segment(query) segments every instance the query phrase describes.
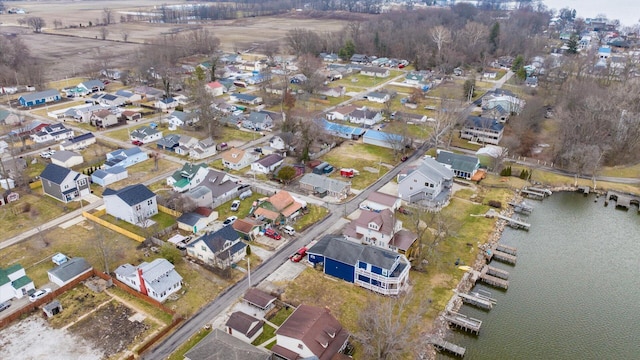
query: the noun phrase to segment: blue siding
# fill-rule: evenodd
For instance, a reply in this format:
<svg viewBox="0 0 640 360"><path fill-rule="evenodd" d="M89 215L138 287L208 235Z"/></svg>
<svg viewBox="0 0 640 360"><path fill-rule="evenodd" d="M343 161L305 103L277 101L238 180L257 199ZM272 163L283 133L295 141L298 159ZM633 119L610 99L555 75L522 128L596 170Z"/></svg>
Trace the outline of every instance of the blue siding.
<svg viewBox="0 0 640 360"><path fill-rule="evenodd" d="M308 256L308 260L314 265L318 263L323 263L324 261L324 257L321 255L313 254L309 253Z"/></svg>
<svg viewBox="0 0 640 360"><path fill-rule="evenodd" d="M341 263L331 259L327 258L324 265L324 273L342 279L351 283L353 283L355 274L354 267L353 265L349 265Z"/></svg>

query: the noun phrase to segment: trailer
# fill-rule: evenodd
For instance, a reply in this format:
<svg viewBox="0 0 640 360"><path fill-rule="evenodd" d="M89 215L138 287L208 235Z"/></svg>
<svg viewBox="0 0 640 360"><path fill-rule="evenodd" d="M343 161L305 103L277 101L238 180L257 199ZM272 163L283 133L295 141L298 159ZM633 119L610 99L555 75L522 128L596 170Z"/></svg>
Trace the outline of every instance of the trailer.
<svg viewBox="0 0 640 360"><path fill-rule="evenodd" d="M340 169L340 174L342 177L351 178L359 174L359 171L351 168L344 168Z"/></svg>

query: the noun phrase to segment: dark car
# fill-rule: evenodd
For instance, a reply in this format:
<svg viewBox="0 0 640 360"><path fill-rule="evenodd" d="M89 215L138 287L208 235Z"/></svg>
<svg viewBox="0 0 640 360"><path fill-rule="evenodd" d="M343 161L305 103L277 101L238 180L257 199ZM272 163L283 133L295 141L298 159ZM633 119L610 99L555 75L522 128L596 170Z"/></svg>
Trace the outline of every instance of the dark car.
<svg viewBox="0 0 640 360"><path fill-rule="evenodd" d="M406 155L402 157L401 160L403 162L407 161L408 159L408 155L407 157Z"/></svg>
<svg viewBox="0 0 640 360"><path fill-rule="evenodd" d="M411 215L411 212L407 209L403 207L399 207L401 208L398 208L398 212L405 215Z"/></svg>

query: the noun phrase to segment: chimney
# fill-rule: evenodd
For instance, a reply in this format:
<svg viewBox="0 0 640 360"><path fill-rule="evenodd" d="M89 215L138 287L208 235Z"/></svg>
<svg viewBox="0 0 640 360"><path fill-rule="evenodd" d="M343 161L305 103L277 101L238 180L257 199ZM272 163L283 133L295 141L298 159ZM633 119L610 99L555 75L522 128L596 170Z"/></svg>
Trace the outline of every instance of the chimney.
<svg viewBox="0 0 640 360"><path fill-rule="evenodd" d="M140 292L145 295L148 295L143 276L143 272L141 268L138 268L137 271L138 276L140 283Z"/></svg>

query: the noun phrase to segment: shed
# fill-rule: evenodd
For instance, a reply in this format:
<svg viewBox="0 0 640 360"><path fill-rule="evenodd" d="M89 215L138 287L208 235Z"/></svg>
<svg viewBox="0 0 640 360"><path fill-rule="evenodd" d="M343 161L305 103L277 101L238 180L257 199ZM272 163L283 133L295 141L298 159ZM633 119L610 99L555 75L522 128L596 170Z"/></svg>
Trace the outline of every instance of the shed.
<svg viewBox="0 0 640 360"><path fill-rule="evenodd" d="M61 253L58 253L52 257L52 260L56 265L60 265L68 261L68 260L67 256Z"/></svg>
<svg viewBox="0 0 640 360"><path fill-rule="evenodd" d="M77 258L72 258L60 265L48 271L48 276L50 281L56 284L61 287L71 282L82 275L88 272L93 271L91 265L87 263L85 259L79 257Z"/></svg>
<svg viewBox="0 0 640 360"><path fill-rule="evenodd" d="M43 310L45 314L48 318L52 317L62 312L63 308L61 304L58 300L53 300L53 301L47 304L43 307Z"/></svg>

